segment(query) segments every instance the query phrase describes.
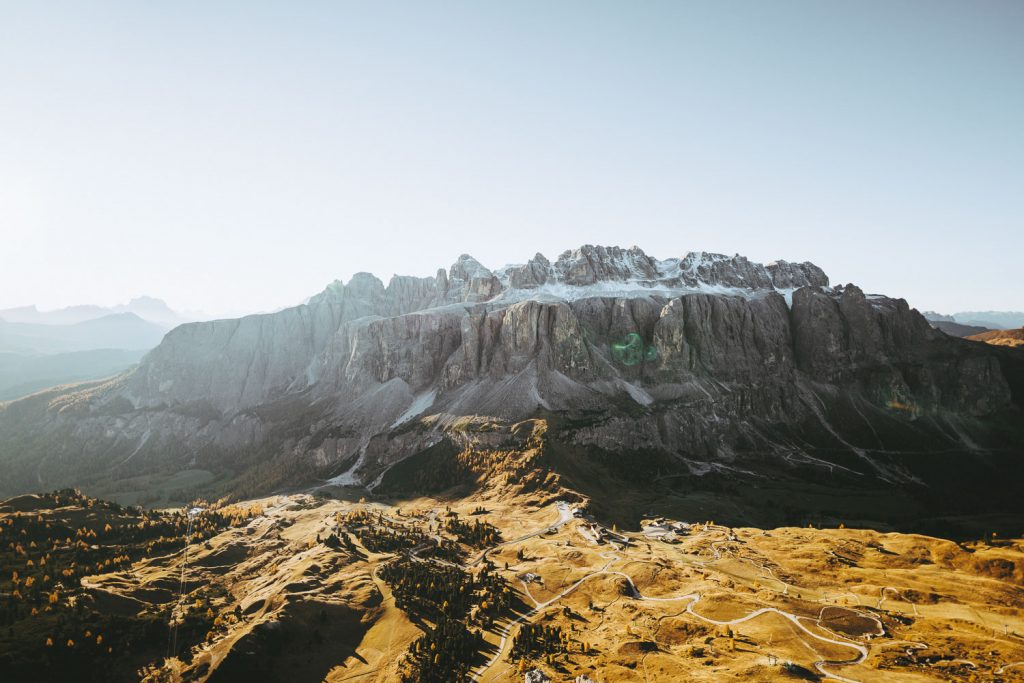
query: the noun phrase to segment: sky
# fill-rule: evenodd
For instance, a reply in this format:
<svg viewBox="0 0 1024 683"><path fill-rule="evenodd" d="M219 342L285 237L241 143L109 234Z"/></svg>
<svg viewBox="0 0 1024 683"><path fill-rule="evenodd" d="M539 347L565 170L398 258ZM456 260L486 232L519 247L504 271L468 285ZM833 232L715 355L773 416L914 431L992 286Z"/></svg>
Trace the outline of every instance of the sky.
<svg viewBox="0 0 1024 683"><path fill-rule="evenodd" d="M25 2L0 0L0 308L34 303L45 309L83 303L112 305L142 294L164 298L174 308L234 314L289 306L354 273L431 275L466 252L492 268L588 244L636 246L661 259L699 250L742 254L754 260L812 260L838 282L904 298L920 310L1024 309L1020 272L1024 240L1024 3L992 1L768 2L490 2Z"/></svg>

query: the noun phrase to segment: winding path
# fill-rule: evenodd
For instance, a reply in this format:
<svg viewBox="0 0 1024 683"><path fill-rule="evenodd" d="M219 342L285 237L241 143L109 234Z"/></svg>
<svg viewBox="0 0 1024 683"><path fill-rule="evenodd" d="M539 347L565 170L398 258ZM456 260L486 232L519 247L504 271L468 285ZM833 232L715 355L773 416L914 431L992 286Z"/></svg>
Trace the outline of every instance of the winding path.
<svg viewBox="0 0 1024 683"><path fill-rule="evenodd" d="M623 577L628 583L634 599L647 602L668 602L689 601L684 612L703 622L718 626L732 626L746 622L766 614L776 614L787 620L808 636L824 643L854 650L858 655L848 660L818 660L813 666L826 677L846 683L860 683L828 670L824 667L851 666L862 662L868 657L868 647L835 634L821 623L826 609L845 610L866 618L860 611L840 606L827 606L822 608L817 618L794 614L772 607L759 608L744 616L729 620L718 620L695 613L694 608L701 599L701 594L693 592L678 596L660 597L645 597L637 588L632 578L623 572L610 569L611 565L622 559L615 551L599 554L602 559L608 559L604 566L586 575L552 598L542 603L537 601L526 586L526 594L535 602L535 607L513 619L499 631L500 639L496 652L485 664L471 674L472 680L480 680L488 670L500 660L505 653L512 631L516 625L530 619L571 593L588 580L596 576L611 575ZM533 537L564 524L568 519L561 513L558 524L508 542L518 542ZM831 638L815 632L804 625L803 620L808 620L835 636ZM876 617L869 616L876 624L879 634L884 633L884 627ZM716 558L721 558L718 549L711 544Z"/></svg>
<svg viewBox="0 0 1024 683"><path fill-rule="evenodd" d="M1017 667L1024 666L1024 661L1019 661L1011 663L1001 666L993 671L995 672L993 673L1001 675L1008 669Z"/></svg>
<svg viewBox="0 0 1024 683"><path fill-rule="evenodd" d="M541 529L507 541L504 541L482 551L478 557L466 565L471 567L477 565L485 559L490 552L498 548L519 543L546 533L557 531L561 527L573 518L573 513L567 502L561 501L556 501L555 504L559 514L558 519L550 525Z"/></svg>
<svg viewBox="0 0 1024 683"><path fill-rule="evenodd" d="M827 610L837 610L850 613L874 622L875 632L864 634L868 639L886 634L884 624L874 615L853 607L838 605L823 605L816 617L796 614L773 607L762 607L734 619L719 620L699 614L695 609L703 596L696 591L676 596L656 597L643 596L629 575L611 567L624 558L618 553L622 549L613 543L610 550L597 555L606 561L604 565L590 572L544 602L539 602L524 582L525 595L535 604L532 608L514 618L495 632L500 638L495 652L488 661L470 673L471 680L480 681L507 653L513 633L518 625L528 621L572 593L584 583L597 576L618 576L626 579L633 599L645 602L686 602L686 607L672 616L687 614L702 622L721 627L735 626L765 615L774 614L786 620L802 634L827 645L852 650L855 654L847 659L828 659L821 655L813 665L824 677L846 683L860 683L855 679L848 678L830 669L857 665L865 661L869 654L868 646L835 632L823 623ZM557 501L558 517L556 521L538 530L498 544L485 550L466 566L475 566L486 560L489 553L497 548L522 542L559 529L573 518L571 507L562 501ZM713 531L725 532L726 538L711 542L709 546L714 558L711 562L722 559L726 544L736 539L729 528L708 524L696 536ZM740 560L749 562L784 587L784 595L791 585L777 577L771 567L747 557L735 556ZM890 586L880 588L876 609L880 609L889 592L910 605L917 614L916 604L904 597L900 590ZM428 546L424 545L405 552L416 560L449 563L435 558L421 559L416 554ZM1001 665L994 673L1001 674L1011 668L1024 666L1024 660ZM928 647L924 643L911 642L907 648L908 653ZM970 660L947 661L977 668ZM709 561L695 560L693 564L708 565Z"/></svg>

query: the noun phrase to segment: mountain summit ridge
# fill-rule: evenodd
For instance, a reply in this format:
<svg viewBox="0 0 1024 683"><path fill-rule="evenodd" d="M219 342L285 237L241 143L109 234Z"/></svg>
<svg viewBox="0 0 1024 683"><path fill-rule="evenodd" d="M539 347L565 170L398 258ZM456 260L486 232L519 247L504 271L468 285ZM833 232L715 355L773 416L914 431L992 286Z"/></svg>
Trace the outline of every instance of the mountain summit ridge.
<svg viewBox="0 0 1024 683"><path fill-rule="evenodd" d="M829 279L822 269L810 262L794 263L779 259L764 266L738 254L733 256L701 251L662 260L650 256L638 247L628 248L584 245L578 248L562 252L553 263L540 252L523 264L509 264L492 271L469 254L461 254L448 269L439 269L434 277L395 275L386 284L373 273L357 272L347 284L336 280L309 301L339 296L339 291L351 285L363 290L382 290L381 297L402 300L393 310L401 312L455 303L479 303L499 298L506 303L546 294L554 297L571 298L614 294L622 296L706 291L750 295L759 291L787 292L803 286L828 286Z"/></svg>

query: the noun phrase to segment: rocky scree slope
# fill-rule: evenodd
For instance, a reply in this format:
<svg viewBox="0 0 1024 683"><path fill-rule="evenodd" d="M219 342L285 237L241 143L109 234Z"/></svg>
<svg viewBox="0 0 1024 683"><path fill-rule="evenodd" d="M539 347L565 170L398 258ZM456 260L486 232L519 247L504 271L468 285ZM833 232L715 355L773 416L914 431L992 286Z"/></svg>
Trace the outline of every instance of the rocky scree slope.
<svg viewBox="0 0 1024 683"><path fill-rule="evenodd" d="M509 425L538 416L549 420L548 439L573 456L574 484L586 488L588 462L627 463L630 476L678 476L691 487L723 477L754 482L790 478L813 485L897 487L939 492L973 486L972 477L995 481L979 504L1015 506L1002 473L1020 463L1023 439L1024 372L1018 354L953 339L934 329L902 300L864 293L853 285L830 287L827 276L813 263L752 263L745 258L698 252L660 261L635 248L584 246L551 261L539 254L528 262L492 271L466 254L433 278L395 277L386 285L368 273L330 285L306 304L271 314L182 325L170 332L136 369L108 383L45 392L0 407L0 488L4 494L194 468L232 472L251 492L320 481L381 487L394 464L443 449L499 448Z"/></svg>

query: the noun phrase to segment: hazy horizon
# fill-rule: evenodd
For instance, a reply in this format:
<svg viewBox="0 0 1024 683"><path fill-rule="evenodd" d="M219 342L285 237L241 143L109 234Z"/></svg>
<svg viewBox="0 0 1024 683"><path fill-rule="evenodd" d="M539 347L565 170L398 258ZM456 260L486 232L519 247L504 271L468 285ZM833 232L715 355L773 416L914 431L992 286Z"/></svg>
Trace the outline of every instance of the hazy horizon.
<svg viewBox="0 0 1024 683"><path fill-rule="evenodd" d="M0 306L118 305L143 294L165 299L172 308L233 315L291 306L356 272L429 276L466 251L491 268L588 244L637 246L662 259L700 250L744 255L755 261L814 261L836 282L904 298L921 311L1024 310L1024 288L1009 285L1024 250L1024 80L1024 4L934 2L831 4L809 2L714 4L651 3L629 8L611 3L372 5L207 5L186 2L173 5L38 3L0 5L0 226Z"/></svg>
<svg viewBox="0 0 1024 683"><path fill-rule="evenodd" d="M157 294L142 292L134 293L115 300L101 302L79 301L51 306L41 305L36 302L0 306L0 310L35 307L42 313L51 312L67 308L95 306L114 309L128 305L135 299L151 298L163 301L174 312L196 320L236 317L254 314L272 313L282 309L303 304L305 300L322 291L334 280L332 280L298 300L271 308L267 307L217 309L205 308L184 308L175 306L164 297ZM1006 312L1017 312L1017 308L997 309L983 307L948 309L937 309L919 306L910 300L909 304L923 312L936 312L946 314L993 311ZM371 273L382 281L385 287L393 275L410 275L427 277L435 275L437 268L429 272L417 273L394 273L384 276L379 273ZM519 261L500 263L482 263L494 271L505 266L524 263L530 258L524 258ZM907 298L897 293L877 291L864 287L865 293L879 293L901 298ZM648 256L653 256L660 259L685 256L685 252L667 256L648 252ZM356 270L344 277L334 278L347 283L354 274L360 272L370 272ZM543 254L553 261L565 250ZM847 284L847 281L841 281L831 278L832 286ZM446 271L458 256L454 256L450 263L438 266ZM602 246L618 246L624 248L643 245L610 244ZM763 263L769 263L772 259L763 259ZM862 285L853 280L852 284Z"/></svg>

